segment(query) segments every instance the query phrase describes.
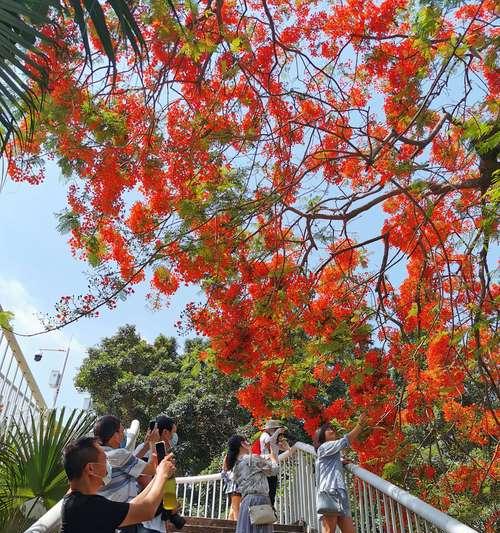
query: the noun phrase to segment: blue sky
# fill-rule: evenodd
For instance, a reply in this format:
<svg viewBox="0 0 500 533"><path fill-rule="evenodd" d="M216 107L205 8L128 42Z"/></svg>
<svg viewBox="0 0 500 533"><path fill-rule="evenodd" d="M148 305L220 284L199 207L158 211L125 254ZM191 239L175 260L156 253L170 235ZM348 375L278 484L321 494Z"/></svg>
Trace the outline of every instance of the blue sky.
<svg viewBox="0 0 500 533"><path fill-rule="evenodd" d="M66 238L57 231L55 214L66 206L66 184L59 179L60 174L56 165L49 163L45 182L38 186L12 182L8 178L0 194L0 305L16 314L12 325L17 332L29 334L44 330L37 317L37 313L52 313L54 305L61 295L87 292L86 263L72 257ZM51 405L54 391L48 385L50 370L62 368L64 353L47 352L41 362L35 363L32 356L41 348L66 348L71 339L70 357L57 405L82 408L84 396L79 394L73 386L73 379L84 357L87 348L99 342L101 338L112 335L122 325L128 323L135 324L143 337L151 341L160 333L177 337L182 347L184 339L180 337L174 325L186 303L199 298L200 294L195 288L182 287L173 299L169 308L154 312L147 307L145 294L150 287L143 283L126 302L120 302L117 309L113 311L103 309L98 319L83 319L61 330L33 337L18 336L19 343L47 402Z"/></svg>

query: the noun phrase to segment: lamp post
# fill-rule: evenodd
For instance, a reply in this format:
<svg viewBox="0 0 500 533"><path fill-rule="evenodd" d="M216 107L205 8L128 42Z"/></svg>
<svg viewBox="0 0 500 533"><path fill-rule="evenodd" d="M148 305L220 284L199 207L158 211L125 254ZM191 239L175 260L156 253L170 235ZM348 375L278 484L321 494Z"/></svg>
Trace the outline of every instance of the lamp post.
<svg viewBox="0 0 500 533"><path fill-rule="evenodd" d="M51 349L44 348L40 349L34 356L34 360L37 362L41 361L43 353L42 352L50 351L53 352L65 352L65 356L61 372L57 371L57 375L55 375L55 382L53 386L55 388L55 392L52 409L55 409L62 382L65 372L70 351L70 347L71 341L70 342L67 349L59 349L49 348Z"/></svg>

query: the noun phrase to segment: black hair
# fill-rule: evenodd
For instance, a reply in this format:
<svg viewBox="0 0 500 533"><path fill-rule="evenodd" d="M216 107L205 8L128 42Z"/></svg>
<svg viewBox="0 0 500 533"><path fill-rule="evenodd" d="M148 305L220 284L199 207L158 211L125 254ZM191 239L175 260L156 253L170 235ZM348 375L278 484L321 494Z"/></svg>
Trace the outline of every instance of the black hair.
<svg viewBox="0 0 500 533"><path fill-rule="evenodd" d="M156 419L157 428L161 436L162 431L166 430L168 431L172 431L173 427L175 424L175 420L172 418L168 417L164 415L159 415Z"/></svg>
<svg viewBox="0 0 500 533"><path fill-rule="evenodd" d="M235 464L239 454L240 450L241 444L247 440L244 436L238 435L232 435L228 441L228 452L225 459L225 462L227 470L232 470Z"/></svg>
<svg viewBox="0 0 500 533"><path fill-rule="evenodd" d="M325 423L322 425L316 430L315 435L313 442L313 445L316 450L326 441L326 431L330 429L330 430L334 430L334 429L331 423Z"/></svg>
<svg viewBox="0 0 500 533"><path fill-rule="evenodd" d="M94 434L99 440L102 445L106 445L113 435L120 429L121 423L120 419L113 415L105 415L100 417L96 423L94 429Z"/></svg>
<svg viewBox="0 0 500 533"><path fill-rule="evenodd" d="M71 442L64 448L63 457L63 463L64 469L69 480L77 479L81 477L85 466L89 463L98 462L98 450L96 446L98 440L94 437L83 437Z"/></svg>

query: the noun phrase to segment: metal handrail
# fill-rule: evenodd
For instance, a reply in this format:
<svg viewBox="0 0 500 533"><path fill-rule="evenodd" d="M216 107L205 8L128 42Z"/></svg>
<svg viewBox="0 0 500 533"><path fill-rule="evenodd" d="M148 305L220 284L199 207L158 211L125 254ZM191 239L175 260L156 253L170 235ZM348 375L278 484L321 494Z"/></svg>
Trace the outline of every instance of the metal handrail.
<svg viewBox="0 0 500 533"><path fill-rule="evenodd" d="M396 502L408 509L440 530L449 533L478 533L476 530L462 523L450 516L428 504L422 500L403 489L383 479L369 471L357 465L351 463L344 466L355 477L364 481L374 488L386 495Z"/></svg>
<svg viewBox="0 0 500 533"><path fill-rule="evenodd" d="M63 500L60 500L57 504L50 508L47 512L25 531L25 533L51 533L56 530L59 526L61 522L61 518L62 506Z"/></svg>
<svg viewBox="0 0 500 533"><path fill-rule="evenodd" d="M355 464L347 464L346 469L351 474L350 487L356 528L359 533L416 533L436 531L447 533L478 533L477 531L438 510L404 490ZM280 455L280 488L277 496L276 505L280 523L287 524L299 522L306 523L310 530L320 530L315 504L316 486L315 466L316 452L312 446L298 441L290 451ZM181 513L187 517L226 518L229 508L228 498L225 494L221 473L207 475L176 477L177 495L181 501ZM61 501L24 533L51 533L60 524ZM139 429L138 421L134 421L127 433L127 449L133 449Z"/></svg>
<svg viewBox="0 0 500 533"><path fill-rule="evenodd" d="M6 431L13 420L25 416L27 411L36 417L47 409L47 405L26 360L14 334L8 329L0 327L0 404L3 404L3 409L0 409L0 422L2 422L1 430ZM0 304L0 312L3 310Z"/></svg>
<svg viewBox="0 0 500 533"><path fill-rule="evenodd" d="M351 498L355 504L354 512L357 531L369 533L385 532L392 533L415 532L435 530L447 533L478 533L476 530L437 509L403 489L383 479L358 465L350 463L344 467L351 475ZM309 524L314 524L319 530L319 526L315 512L315 500L311 502L306 490L304 501L300 502L302 518ZM315 460L316 452L312 446L307 444L298 442L293 446L300 452L296 460L295 470L300 473L303 468L302 454ZM303 487L313 486L316 493L316 477L312 476L307 479L302 478L298 483ZM292 456L288 461L294 461ZM295 513L295 519L299 514Z"/></svg>

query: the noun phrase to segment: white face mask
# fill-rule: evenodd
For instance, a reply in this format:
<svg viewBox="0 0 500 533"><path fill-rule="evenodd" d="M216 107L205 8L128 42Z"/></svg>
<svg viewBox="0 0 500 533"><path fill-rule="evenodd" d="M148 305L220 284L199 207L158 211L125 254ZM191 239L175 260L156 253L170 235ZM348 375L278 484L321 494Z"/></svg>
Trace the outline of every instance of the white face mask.
<svg viewBox="0 0 500 533"><path fill-rule="evenodd" d="M101 478L102 482L104 486L108 485L111 481L112 473L112 467L108 460L106 458L106 473L103 477L100 475L93 473L95 472L90 472L92 476L93 475L97 477ZM102 465L102 463L90 463L93 464L97 464Z"/></svg>
<svg viewBox="0 0 500 533"><path fill-rule="evenodd" d="M179 440L177 432L176 432L171 435L171 439L170 442L171 446L175 447L178 443Z"/></svg>

